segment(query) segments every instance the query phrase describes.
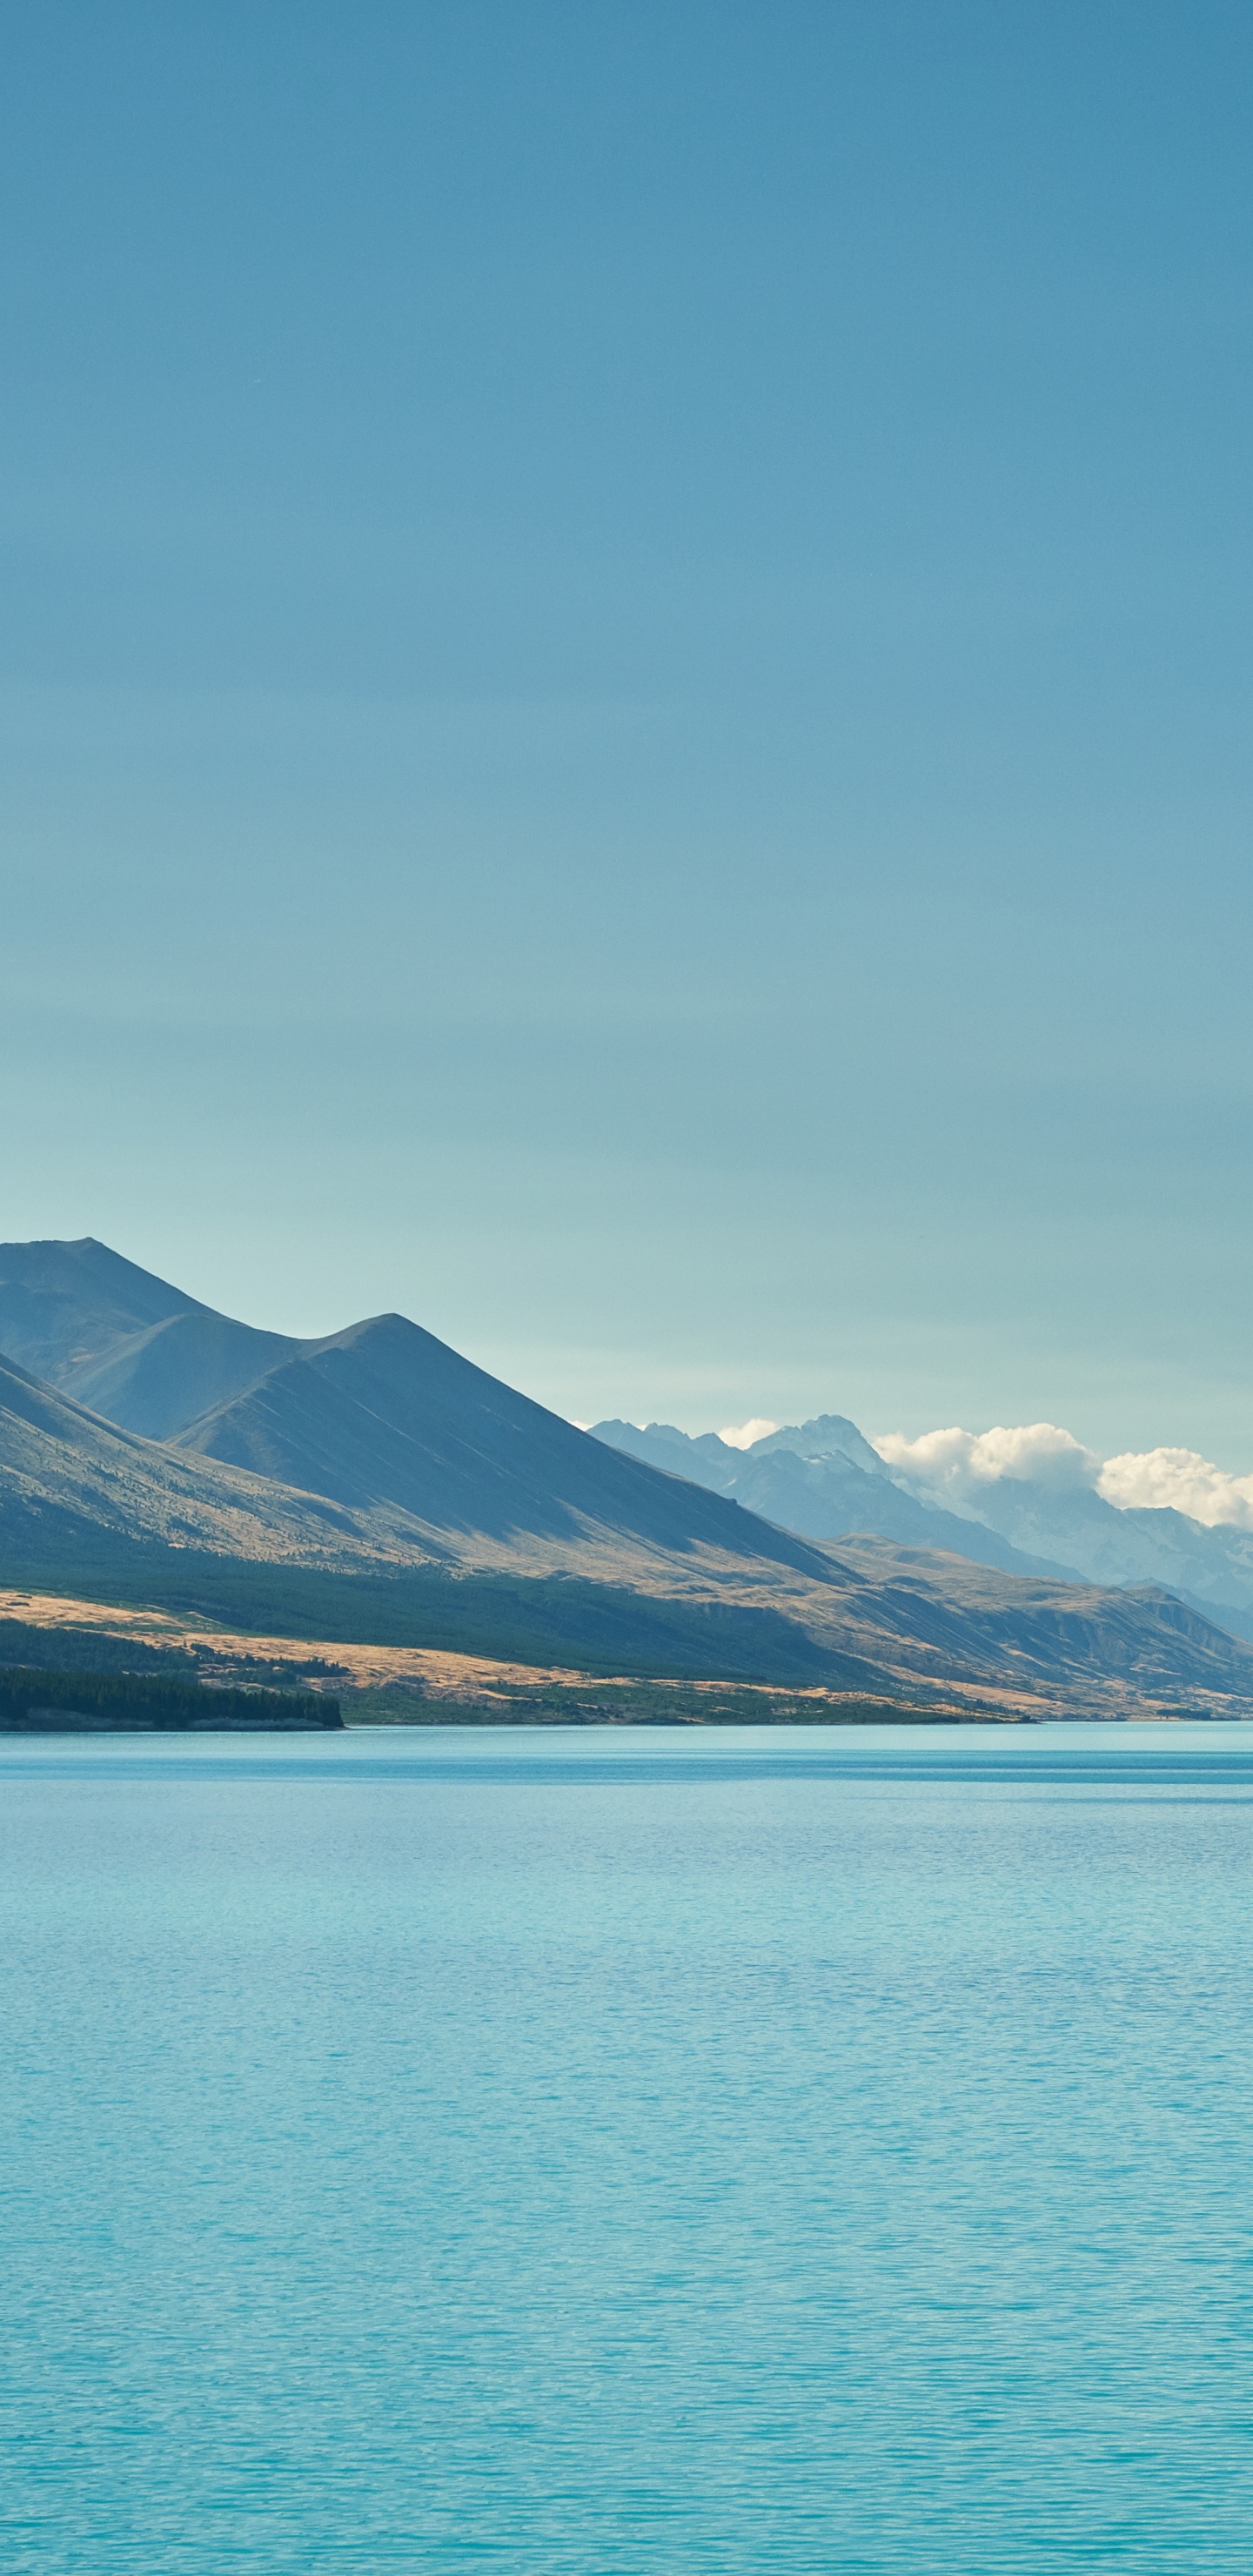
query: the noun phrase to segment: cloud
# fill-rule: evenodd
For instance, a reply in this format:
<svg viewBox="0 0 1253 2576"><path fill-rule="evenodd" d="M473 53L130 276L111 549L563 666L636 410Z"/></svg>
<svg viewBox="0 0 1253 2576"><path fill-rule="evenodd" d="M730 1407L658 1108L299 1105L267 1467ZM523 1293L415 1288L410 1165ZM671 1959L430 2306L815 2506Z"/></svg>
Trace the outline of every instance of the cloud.
<svg viewBox="0 0 1253 2576"><path fill-rule="evenodd" d="M900 1434L881 1435L871 1442L884 1462L909 1483L946 1500L977 1499L979 1487L1004 1479L1039 1482L1055 1490L1075 1490L1095 1483L1101 1462L1066 1430L1047 1422L1024 1426L997 1426L979 1435L954 1427L937 1430L910 1441Z"/></svg>
<svg viewBox="0 0 1253 2576"><path fill-rule="evenodd" d="M1098 1491L1119 1509L1172 1507L1207 1526L1228 1525L1253 1529L1253 1476L1235 1478L1196 1452L1176 1447L1162 1447L1146 1453L1123 1453L1105 1462L1097 1482Z"/></svg>
<svg viewBox="0 0 1253 2576"><path fill-rule="evenodd" d="M752 1418L740 1426L724 1428L718 1435L724 1444L737 1449L745 1450L752 1446L754 1442L775 1432L779 1427L774 1421L763 1418Z"/></svg>
<svg viewBox="0 0 1253 2576"><path fill-rule="evenodd" d="M881 1435L871 1444L900 1480L931 1498L978 1509L980 1489L1003 1479L1032 1482L1057 1492L1092 1487L1117 1509L1172 1507L1209 1527L1224 1525L1253 1529L1253 1476L1236 1478L1193 1451L1165 1446L1146 1453L1124 1453L1103 1462L1060 1426L1039 1423L972 1434L957 1427L936 1430L911 1440L899 1434Z"/></svg>

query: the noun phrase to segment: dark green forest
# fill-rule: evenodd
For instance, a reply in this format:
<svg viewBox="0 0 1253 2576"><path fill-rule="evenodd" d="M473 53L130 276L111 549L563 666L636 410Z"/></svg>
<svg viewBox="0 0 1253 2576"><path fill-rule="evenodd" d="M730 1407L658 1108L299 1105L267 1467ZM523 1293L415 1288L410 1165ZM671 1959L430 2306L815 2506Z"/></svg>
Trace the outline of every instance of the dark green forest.
<svg viewBox="0 0 1253 2576"><path fill-rule="evenodd" d="M107 1728L171 1731L234 1725L342 1727L339 1700L327 1694L213 1687L153 1674L69 1671L36 1666L0 1668L0 1731L57 1731L59 1720L72 1732L75 1718Z"/></svg>

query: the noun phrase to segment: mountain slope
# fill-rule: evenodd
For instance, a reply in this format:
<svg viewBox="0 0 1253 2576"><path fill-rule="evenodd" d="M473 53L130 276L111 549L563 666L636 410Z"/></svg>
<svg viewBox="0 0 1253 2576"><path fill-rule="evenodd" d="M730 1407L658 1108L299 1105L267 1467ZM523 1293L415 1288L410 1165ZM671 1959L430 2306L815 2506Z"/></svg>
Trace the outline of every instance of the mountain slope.
<svg viewBox="0 0 1253 2576"><path fill-rule="evenodd" d="M1207 1527L1170 1508L1117 1508L1087 1485L1059 1488L1042 1480L1008 1475L979 1484L958 1514L921 1488L910 1492L845 1417L823 1416L800 1426L782 1428L741 1451L712 1434L691 1437L671 1425L607 1421L594 1426L595 1435L622 1450L723 1492L770 1520L822 1541L860 1532L921 1548L936 1548L1019 1575L1037 1574L1113 1587L1160 1585L1244 1637L1253 1633L1253 1532L1230 1526Z"/></svg>
<svg viewBox="0 0 1253 2576"><path fill-rule="evenodd" d="M671 1425L651 1424L643 1430L617 1419L594 1425L593 1436L624 1452L734 1498L746 1509L816 1540L838 1540L848 1532L876 1535L918 1548L940 1549L1011 1572L1066 1578L1074 1571L1068 1564L1023 1553L983 1524L922 1503L900 1489L853 1424L830 1415L799 1428L770 1435L743 1452L710 1433L692 1438Z"/></svg>
<svg viewBox="0 0 1253 2576"><path fill-rule="evenodd" d="M152 1419L202 1409L163 1442L110 1422L12 1362L0 1363L0 1571L38 1568L46 1586L103 1564L131 1598L226 1587L277 1626L312 1616L324 1636L332 1595L359 1619L422 1636L435 1618L472 1648L477 1628L513 1634L544 1661L560 1646L664 1668L832 1681L846 1687L992 1696L1044 1713L1133 1714L1144 1707L1253 1708L1253 1652L1166 1593L1030 1577L1003 1538L981 1535L1011 1559L1008 1570L971 1561L979 1525L924 1508L880 1470L852 1424L831 1415L743 1451L654 1429L664 1466L578 1431L396 1315L308 1344L231 1323L94 1243L12 1247L0 1265L0 1323L62 1372ZM742 1507L753 1497L792 1520L846 1514L872 1533L818 1544ZM937 1553L935 1539L952 1531L963 1554Z"/></svg>
<svg viewBox="0 0 1253 2576"><path fill-rule="evenodd" d="M1164 1594L1020 1579L964 1560L863 1537L827 1551L774 1531L730 1502L603 1449L433 1343L424 1353L427 1445L396 1432L393 1485L425 1508L420 1518L396 1501L362 1510L258 1476L245 1466L120 1431L8 1363L0 1364L0 1568L55 1589L58 1566L79 1589L85 1562L104 1567L115 1597L211 1605L226 1589L253 1621L282 1634L336 1635L330 1608L341 1598L361 1631L431 1643L446 1632L471 1652L510 1639L509 1651L544 1662L592 1653L604 1668L702 1672L1007 1704L1041 1715L1134 1715L1151 1706L1219 1715L1253 1708L1253 1652ZM322 1464L346 1487L368 1394L394 1405L399 1380L413 1393L417 1329L385 1319L270 1375L266 1438L342 1435ZM257 1427L251 1399L235 1431Z"/></svg>
<svg viewBox="0 0 1253 2576"><path fill-rule="evenodd" d="M383 1316L301 1349L231 1403L216 1408L179 1434L177 1447L326 1495L359 1512L387 1505L440 1534L508 1542L521 1535L577 1547L593 1531L682 1555L702 1546L807 1572L819 1570L814 1551L803 1540L754 1519L732 1503L615 1452L481 1370L402 1316Z"/></svg>
<svg viewBox="0 0 1253 2576"><path fill-rule="evenodd" d="M1021 1552L1058 1558L1086 1579L1105 1584L1160 1583L1202 1602L1219 1618L1225 1608L1246 1615L1253 1611L1253 1532L1230 1526L1207 1527L1171 1507L1119 1509L1086 1484L1060 1488L1041 1479L1006 1475L980 1484L970 1502L984 1525Z"/></svg>
<svg viewBox="0 0 1253 2576"><path fill-rule="evenodd" d="M289 1337L258 1330L221 1315L92 1239L0 1245L0 1352L33 1374L118 1424L152 1439L166 1439L204 1411L239 1392L300 1344Z"/></svg>
<svg viewBox="0 0 1253 2576"><path fill-rule="evenodd" d="M1009 1576L967 1560L901 1547L874 1538L844 1541L832 1559L855 1580L855 1598L871 1609L883 1668L900 1672L950 1671L959 1686L978 1675L1005 1691L1057 1698L1057 1713L1101 1715L1136 1715L1138 1701L1174 1714L1205 1713L1209 1693L1232 1700L1231 1715L1253 1704L1253 1646L1210 1622L1160 1586L1118 1588ZM901 1641L895 1657L884 1640L894 1631ZM854 1645L859 1630L850 1618L848 1640Z"/></svg>
<svg viewBox="0 0 1253 2576"><path fill-rule="evenodd" d="M143 1332L127 1336L99 1358L76 1365L65 1373L64 1392L123 1427L154 1439L170 1439L196 1417L229 1400L300 1346L284 1336L262 1332L211 1312L172 1315Z"/></svg>
<svg viewBox="0 0 1253 2576"><path fill-rule="evenodd" d="M379 1389L362 1411L339 1403L328 1377L317 1400L328 1418L279 1428L274 1410L309 1412L288 1387L252 1397L276 1369L344 1343L352 1334L314 1343L258 1329L226 1317L92 1239L0 1246L0 1351L123 1429L157 1440L179 1439L288 1482L329 1490L354 1510L433 1508L432 1481L414 1475L413 1442L388 1415L402 1388ZM1044 1572L1111 1584L1157 1581L1244 1628L1253 1618L1253 1532L1204 1528L1174 1511L1119 1511L1090 1491L1068 1493L1004 1478L954 1514L927 1495L905 1491L849 1419L826 1415L768 1435L745 1453L709 1434L695 1440L667 1425L598 1424L597 1437L622 1452L691 1481L804 1538L828 1540L858 1531L921 1547L940 1548L1017 1573Z"/></svg>
<svg viewBox="0 0 1253 2576"><path fill-rule="evenodd" d="M189 1296L124 1259L91 1237L72 1242L46 1241L0 1245L0 1349L30 1372L55 1385L78 1364L94 1361L122 1340L179 1314L209 1312Z"/></svg>
<svg viewBox="0 0 1253 2576"><path fill-rule="evenodd" d="M6 1552L75 1547L95 1538L296 1562L339 1562L348 1554L366 1564L382 1554L333 1503L294 1493L234 1469L180 1454L114 1427L9 1362L0 1360L0 1538Z"/></svg>

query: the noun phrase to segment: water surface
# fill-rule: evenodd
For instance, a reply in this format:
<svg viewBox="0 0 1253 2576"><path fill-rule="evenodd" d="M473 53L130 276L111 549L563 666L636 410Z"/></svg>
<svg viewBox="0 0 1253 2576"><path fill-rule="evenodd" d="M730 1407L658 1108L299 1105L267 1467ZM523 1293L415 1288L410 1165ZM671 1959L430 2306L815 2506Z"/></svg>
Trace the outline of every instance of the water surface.
<svg viewBox="0 0 1253 2576"><path fill-rule="evenodd" d="M1242 2571L1253 2526L1250 2009L1253 1728L1089 1728L355 1733L340 1738L0 1741L3 2248L0 2563L44 2576L361 2576L406 2569L432 2576L740 2576L995 2576L1018 2570Z"/></svg>

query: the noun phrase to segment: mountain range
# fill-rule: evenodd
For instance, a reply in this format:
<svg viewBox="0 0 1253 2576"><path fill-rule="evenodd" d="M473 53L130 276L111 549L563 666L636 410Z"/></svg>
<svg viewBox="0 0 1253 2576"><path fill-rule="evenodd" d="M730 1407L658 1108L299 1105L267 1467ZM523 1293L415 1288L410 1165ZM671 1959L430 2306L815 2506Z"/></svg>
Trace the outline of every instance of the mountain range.
<svg viewBox="0 0 1253 2576"><path fill-rule="evenodd" d="M629 1455L686 1476L816 1540L838 1539L849 1533L871 1533L919 1547L938 1547L1008 1571L1120 1586L1157 1582L1242 1636L1253 1637L1253 1532L1230 1526L1207 1527L1174 1508L1118 1508L1088 1486L1008 1474L979 1483L977 1502L959 1514L910 1486L889 1467L851 1421L828 1415L764 1436L743 1450L712 1433L693 1436L656 1421L643 1428L615 1419L596 1424L594 1435Z"/></svg>
<svg viewBox="0 0 1253 2576"><path fill-rule="evenodd" d="M0 1246L0 1578L110 1599L245 1604L274 1633L379 1637L631 1670L687 1671L999 1704L1035 1714L1238 1709L1253 1704L1253 1649L1162 1588L1115 1589L1065 1577L1046 1556L903 1492L852 1423L833 1415L738 1451L717 1439L608 1423L590 1436L502 1383L402 1316L378 1316L321 1339L297 1339L237 1323L92 1241Z"/></svg>
<svg viewBox="0 0 1253 2576"><path fill-rule="evenodd" d="M213 1312L90 1241L0 1247L0 1338L9 1421L22 1420L28 1435L1 1463L29 1476L35 1420L58 1453L50 1500L105 1528L235 1549L241 1495L258 1526L257 1554L310 1556L328 1563L505 1564L552 1572L630 1557L672 1559L706 1550L809 1572L819 1560L804 1540L762 1524L750 1528L736 1504L617 1454L480 1369L398 1314L369 1319L333 1336L305 1341L259 1331ZM210 1538L214 1512L223 1520L219 1539Z"/></svg>
<svg viewBox="0 0 1253 2576"><path fill-rule="evenodd" d="M594 1424L593 1435L618 1451L697 1482L740 1503L744 1508L816 1539L832 1539L850 1533L873 1534L915 1547L946 1550L1011 1573L1072 1577L1074 1569L1033 1551L1021 1551L994 1530L918 1499L899 1486L856 1426L844 1417L826 1414L798 1427L778 1430L741 1451L716 1434L692 1435L656 1422L642 1429L618 1419Z"/></svg>

